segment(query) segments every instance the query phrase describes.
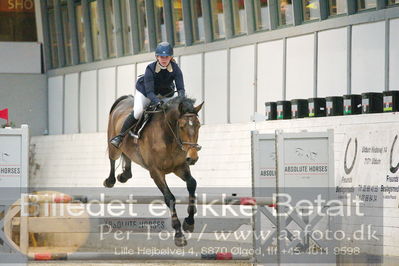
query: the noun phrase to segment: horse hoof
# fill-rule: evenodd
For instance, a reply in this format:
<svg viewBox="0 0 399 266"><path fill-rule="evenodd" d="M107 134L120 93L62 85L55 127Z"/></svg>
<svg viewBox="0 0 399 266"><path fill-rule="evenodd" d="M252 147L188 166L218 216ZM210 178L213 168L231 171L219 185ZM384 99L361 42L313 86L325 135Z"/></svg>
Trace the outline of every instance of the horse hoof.
<svg viewBox="0 0 399 266"><path fill-rule="evenodd" d="M126 183L128 180L129 178L130 180L131 176L130 177L126 177L122 174L124 173L122 173L117 176L117 180L121 183Z"/></svg>
<svg viewBox="0 0 399 266"><path fill-rule="evenodd" d="M187 221L187 217L186 219L185 217L183 225L183 230L186 232L191 232L191 234L194 230L194 222L193 224L189 224Z"/></svg>
<svg viewBox="0 0 399 266"><path fill-rule="evenodd" d="M175 237L175 245L179 247L182 247L187 245L187 242L185 237L184 235L180 237Z"/></svg>
<svg viewBox="0 0 399 266"><path fill-rule="evenodd" d="M105 179L103 183L104 187L111 188L114 186L115 182L113 182L113 183L108 181L108 179Z"/></svg>
<svg viewBox="0 0 399 266"><path fill-rule="evenodd" d="M121 183L123 183L127 182L127 179L125 177L124 178L122 174L120 174L117 176L117 180Z"/></svg>

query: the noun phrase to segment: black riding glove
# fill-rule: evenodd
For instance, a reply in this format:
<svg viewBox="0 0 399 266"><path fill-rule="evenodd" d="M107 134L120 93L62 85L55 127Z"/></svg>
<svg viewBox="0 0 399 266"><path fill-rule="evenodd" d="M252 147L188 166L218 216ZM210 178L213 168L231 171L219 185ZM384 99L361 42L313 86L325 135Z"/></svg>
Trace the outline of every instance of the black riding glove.
<svg viewBox="0 0 399 266"><path fill-rule="evenodd" d="M165 103L161 100L162 101L159 101L156 105L157 108L161 108L164 104Z"/></svg>

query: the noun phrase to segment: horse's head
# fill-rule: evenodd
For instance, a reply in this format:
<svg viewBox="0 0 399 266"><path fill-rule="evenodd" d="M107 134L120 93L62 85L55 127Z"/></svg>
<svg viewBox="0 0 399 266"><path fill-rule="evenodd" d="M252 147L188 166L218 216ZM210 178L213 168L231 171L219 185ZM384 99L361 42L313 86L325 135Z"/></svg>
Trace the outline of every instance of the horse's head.
<svg viewBox="0 0 399 266"><path fill-rule="evenodd" d="M202 103L194 108L194 112L186 112L188 113L181 112L181 115L177 122L178 126L178 131L183 148L187 153L186 160L189 165L193 165L197 162L199 157L197 152L202 148L197 144L199 132L200 125L201 126L200 122L198 118L198 113L204 104ZM179 109L182 109L182 102Z"/></svg>
<svg viewBox="0 0 399 266"><path fill-rule="evenodd" d="M181 98L174 113L174 118L176 122L176 135L177 141L181 149L186 152L186 160L189 165L193 165L197 162L199 157L197 152L202 148L197 144L199 133L199 129L201 125L198 117L198 113L201 109L204 103L204 102L199 105L195 107L194 105L194 101L188 98Z"/></svg>

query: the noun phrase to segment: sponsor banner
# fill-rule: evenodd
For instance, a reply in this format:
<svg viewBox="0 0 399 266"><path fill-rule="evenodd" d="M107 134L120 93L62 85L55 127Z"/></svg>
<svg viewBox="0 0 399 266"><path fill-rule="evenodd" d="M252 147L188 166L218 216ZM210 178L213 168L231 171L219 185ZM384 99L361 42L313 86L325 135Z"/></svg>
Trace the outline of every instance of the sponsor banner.
<svg viewBox="0 0 399 266"><path fill-rule="evenodd" d="M105 225L114 231L119 230L123 231L146 232L150 231L153 232L160 232L167 229L166 227L167 219L165 218L152 218L154 219L146 218L123 218L125 219L117 218L102 218L99 222L100 225Z"/></svg>
<svg viewBox="0 0 399 266"><path fill-rule="evenodd" d="M286 139L284 145L284 185L286 186L312 187L316 186L323 187L328 187L329 173L328 165L329 159L329 145L328 138L299 138L301 137L293 139Z"/></svg>
<svg viewBox="0 0 399 266"><path fill-rule="evenodd" d="M385 202L384 206L397 206L398 201L399 183L399 144L398 142L399 130L356 130L346 134L343 141L342 154L339 160L340 163L337 177L337 192L350 191L358 195L360 199L367 203L378 202L377 193L381 193Z"/></svg>

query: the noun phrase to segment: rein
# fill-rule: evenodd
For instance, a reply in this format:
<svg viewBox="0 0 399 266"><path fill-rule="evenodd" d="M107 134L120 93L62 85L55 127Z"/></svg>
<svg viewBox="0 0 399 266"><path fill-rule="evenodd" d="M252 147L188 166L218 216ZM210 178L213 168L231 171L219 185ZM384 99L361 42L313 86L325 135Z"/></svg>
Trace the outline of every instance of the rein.
<svg viewBox="0 0 399 266"><path fill-rule="evenodd" d="M191 147L189 148L195 148L198 152L202 148L199 144L190 142L186 142L182 141L179 132L179 123L177 120L176 129L176 135L175 133L171 126L169 122L166 118L166 113L164 109L163 110L164 116L168 126L174 137L178 145L181 150L187 152L184 148L184 145L187 145ZM184 114L183 116L189 117L192 116L196 116L196 114Z"/></svg>

